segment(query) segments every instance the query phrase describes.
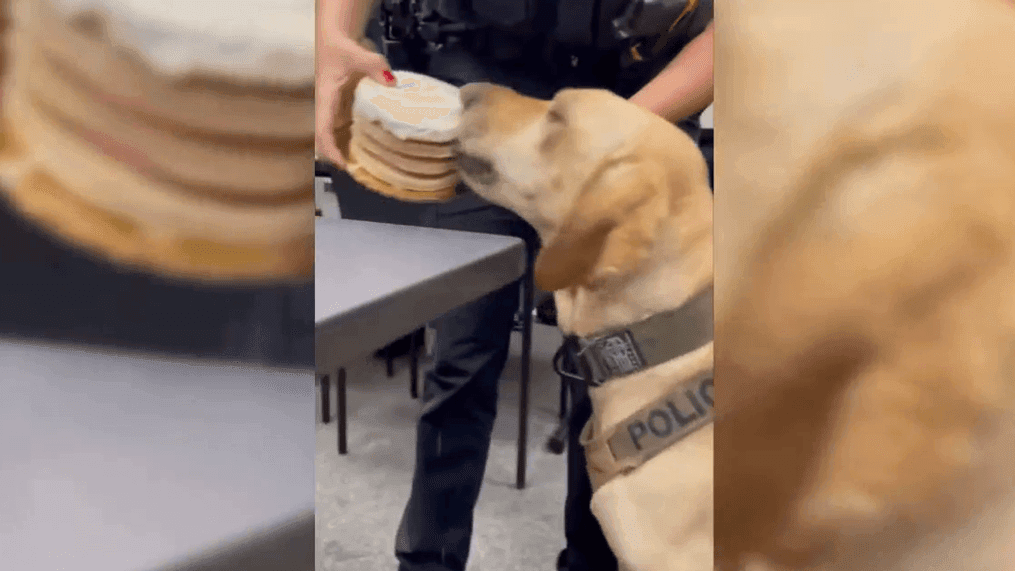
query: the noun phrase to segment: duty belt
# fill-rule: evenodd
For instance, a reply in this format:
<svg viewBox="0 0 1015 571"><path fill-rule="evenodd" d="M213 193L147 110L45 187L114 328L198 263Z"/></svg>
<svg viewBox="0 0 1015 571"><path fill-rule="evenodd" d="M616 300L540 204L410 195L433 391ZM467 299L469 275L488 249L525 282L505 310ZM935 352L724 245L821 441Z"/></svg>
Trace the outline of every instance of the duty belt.
<svg viewBox="0 0 1015 571"><path fill-rule="evenodd" d="M437 14L421 16L418 5L418 0L396 2L391 7L382 2L381 13L381 22L383 30L383 39L386 46L397 45L411 39L417 38L425 42L431 50L440 50L447 44L457 40L460 35L476 29L474 25L467 23L450 21Z"/></svg>
<svg viewBox="0 0 1015 571"><path fill-rule="evenodd" d="M419 10L418 0L404 0L399 2L381 3L380 20L384 54L389 57L392 52L401 49L405 43L417 42L424 45L429 52L435 52L458 43L469 43L469 52L475 55L481 54L497 62L512 61L498 56L488 45L500 42L517 42L518 46L530 49L535 45L545 46L543 51L563 51L568 53L566 68L578 68L580 63L591 69L597 67L597 61L579 62L580 58L576 53L585 51L596 54L599 58L608 59L608 53L619 60L625 56L623 48L600 50L590 46L579 47L559 44L545 31L531 34L503 30L492 25L452 21L436 13L424 14ZM481 49L477 49L477 45L486 45Z"/></svg>

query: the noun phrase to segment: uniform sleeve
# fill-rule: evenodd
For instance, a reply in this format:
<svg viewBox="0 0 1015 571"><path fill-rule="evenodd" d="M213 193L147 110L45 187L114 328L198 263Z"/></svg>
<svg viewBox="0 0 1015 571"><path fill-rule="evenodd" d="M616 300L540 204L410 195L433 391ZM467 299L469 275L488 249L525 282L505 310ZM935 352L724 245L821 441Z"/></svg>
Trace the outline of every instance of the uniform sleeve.
<svg viewBox="0 0 1015 571"><path fill-rule="evenodd" d="M713 0L700 0L692 13L684 17L671 34L652 65L652 72L650 77L654 77L667 65L691 42L705 30L713 18Z"/></svg>
<svg viewBox="0 0 1015 571"><path fill-rule="evenodd" d="M701 0L691 15L689 15L685 30L682 35L685 37L684 43L688 43L703 32L713 19L713 0Z"/></svg>

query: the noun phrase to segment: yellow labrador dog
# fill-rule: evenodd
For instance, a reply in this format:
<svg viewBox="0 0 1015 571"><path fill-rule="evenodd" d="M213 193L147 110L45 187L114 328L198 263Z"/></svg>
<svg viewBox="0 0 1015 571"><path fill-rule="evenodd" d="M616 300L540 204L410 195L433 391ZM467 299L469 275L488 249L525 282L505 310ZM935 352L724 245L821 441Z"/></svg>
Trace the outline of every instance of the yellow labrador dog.
<svg viewBox="0 0 1015 571"><path fill-rule="evenodd" d="M584 436L595 490L591 506L623 568L633 571L706 571L713 568L712 501L713 430L710 423L712 351L712 201L704 158L692 140L672 124L608 92L597 90L563 90L551 101L534 100L500 87L476 83L464 87L461 94L464 108L459 164L464 179L478 194L519 214L536 228L544 245L536 264L536 280L542 289L555 292L560 326L565 333L585 339L602 339L603 333L628 330L637 339L655 319L655 338L641 338L642 366L591 389L594 417Z"/></svg>
<svg viewBox="0 0 1015 571"><path fill-rule="evenodd" d="M716 157L716 375L719 383L716 434L716 550L719 569L858 571L1015 570L1015 71L1015 8L1006 0L852 0L846 3L808 0L729 0L716 8Z"/></svg>

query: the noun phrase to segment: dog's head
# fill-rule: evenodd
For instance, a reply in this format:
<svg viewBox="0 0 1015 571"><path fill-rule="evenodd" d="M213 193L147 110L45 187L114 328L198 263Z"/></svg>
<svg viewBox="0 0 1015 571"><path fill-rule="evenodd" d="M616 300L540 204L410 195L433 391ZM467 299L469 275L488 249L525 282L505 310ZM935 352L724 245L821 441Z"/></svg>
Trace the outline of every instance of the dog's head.
<svg viewBox="0 0 1015 571"><path fill-rule="evenodd" d="M534 226L545 243L535 268L537 282L542 289L552 291L578 285L587 285L634 271L648 254L664 221L685 214L709 219L691 222L692 227L707 223L707 233L711 232L711 201L704 159L691 138L670 123L606 90L562 89L551 102L527 97L508 89L487 84L470 84L461 89L464 112L459 143L458 167L466 184L484 198L515 212Z"/></svg>

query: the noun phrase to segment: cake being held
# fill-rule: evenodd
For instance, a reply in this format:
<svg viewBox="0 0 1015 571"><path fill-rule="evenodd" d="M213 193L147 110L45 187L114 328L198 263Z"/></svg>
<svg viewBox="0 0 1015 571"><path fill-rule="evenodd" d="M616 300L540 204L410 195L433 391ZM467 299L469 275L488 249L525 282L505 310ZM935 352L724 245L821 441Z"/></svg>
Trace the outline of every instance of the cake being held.
<svg viewBox="0 0 1015 571"><path fill-rule="evenodd" d="M458 135L462 111L458 88L436 79L412 72L395 71L396 85L388 87L366 77L356 86L352 108L352 127L347 160L347 170L355 180L373 191L406 201L441 201L453 196L459 179L454 160L453 144Z"/></svg>

